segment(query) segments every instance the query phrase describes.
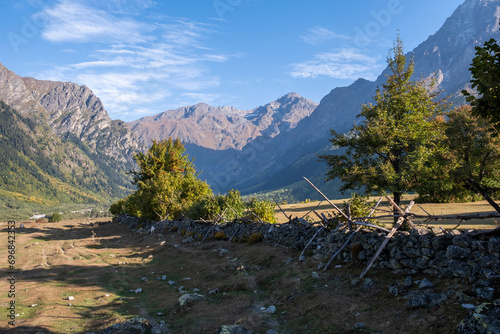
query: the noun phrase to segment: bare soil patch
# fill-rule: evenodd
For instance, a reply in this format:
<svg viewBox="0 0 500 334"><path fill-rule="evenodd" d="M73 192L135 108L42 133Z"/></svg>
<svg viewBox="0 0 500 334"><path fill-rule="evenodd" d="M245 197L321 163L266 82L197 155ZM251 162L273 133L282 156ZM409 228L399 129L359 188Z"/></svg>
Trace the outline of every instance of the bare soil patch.
<svg viewBox="0 0 500 334"><path fill-rule="evenodd" d="M250 245L225 241L207 240L202 243L182 244L182 237L176 233L164 233L164 236L139 234L121 225L109 222L96 226L94 220L73 220L46 224L24 223L25 229L18 228L16 238L16 267L19 271L16 284L16 328L9 327L6 320L7 294L8 288L4 281L1 286L0 305L2 312L0 327L1 333L74 333L97 332L113 324L137 316L145 317L153 321L165 321L171 333L214 333L221 325L238 324L260 334L274 328L278 333L452 333L459 321L466 317L468 313L457 300L451 299L440 307L405 310L406 300L389 292L390 285L396 281L403 282L406 276L393 274L387 270L372 270L368 275L375 283L374 287L364 288L362 283L352 287L351 281L361 273L364 264L334 262L331 270L313 277L319 263L308 254L306 261L298 262L300 251L261 243ZM466 291L471 288L466 281L430 278L435 285L435 292L445 292L452 284ZM180 290L192 293L197 290L206 298L181 308L177 300L183 294ZM6 222L0 226L0 250L7 256ZM6 277L7 261L1 261L2 277ZM277 309L273 315L262 310L272 305ZM353 329L357 323L364 323L364 329ZM423 279L423 275L413 275L414 280Z"/></svg>

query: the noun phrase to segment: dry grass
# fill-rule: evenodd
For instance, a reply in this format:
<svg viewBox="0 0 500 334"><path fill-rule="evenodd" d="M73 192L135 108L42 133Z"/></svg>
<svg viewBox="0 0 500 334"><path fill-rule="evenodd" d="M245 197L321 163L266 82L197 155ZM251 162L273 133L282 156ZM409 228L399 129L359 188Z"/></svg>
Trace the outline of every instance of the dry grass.
<svg viewBox="0 0 500 334"><path fill-rule="evenodd" d="M17 239L16 268L20 270L16 286L17 328L8 328L2 312L1 333L75 333L96 332L114 323L136 316L167 321L173 333L213 333L223 324L239 324L258 333L263 333L272 328L281 333L450 333L467 312L454 300L437 309L404 310L405 299L391 295L387 290L391 283L404 280L404 276L395 276L389 271L371 270L369 276L375 280L375 288L367 289L349 284L351 279L359 275L363 267L361 263L347 264L334 262L342 267L332 269L315 280L311 275L317 268L318 262L308 254L305 262L298 262L299 251L259 243L252 245L211 239L199 244L182 244L179 234L168 232L160 240L157 235L141 235L128 230L125 226L109 223L95 227L84 221L75 220L48 224L25 223L26 228L18 230ZM190 292L197 288L207 298L181 309L178 302L180 285ZM462 282L433 279L437 291L446 290L451 283L466 284ZM1 224L0 249L7 251L6 224ZM5 311L8 301L5 285L1 284L0 307ZM277 311L274 315L264 313L260 308L275 304ZM353 325L360 322L366 325L366 331L352 331ZM6 261L1 261L1 271L6 272ZM221 255L220 248L228 249L229 253ZM135 293L131 291L142 287L143 293ZM292 264L286 265L286 258L293 258ZM207 294L212 289L218 289L219 293ZM178 281L176 285L169 285L168 280ZM413 279L420 279L424 276L415 275ZM165 275L167 280L156 280ZM74 301L66 300L73 295Z"/></svg>
<svg viewBox="0 0 500 334"><path fill-rule="evenodd" d="M426 215L425 211L432 215L482 214L495 212L491 205L484 201L480 201L469 203L426 203L415 205L411 212L417 215ZM295 217L302 217L313 209L319 213L331 214L335 209L324 200L318 207L319 201L315 202L281 205L282 209L290 216ZM500 219L472 219L460 224L459 229L492 229L498 227ZM441 226L446 229L451 229L459 224L460 220L444 220L442 221L431 221L428 225L437 227ZM378 216L387 215L390 210L390 204L384 199L374 216ZM276 215L278 222L283 223L289 221L280 210L276 207ZM407 204L417 196L414 195L405 195L402 201L402 207L406 207ZM379 220L387 226L391 226L392 218L384 218ZM333 203L342 209L343 205L346 200L332 200ZM319 220L313 212L308 215L314 221ZM377 201L380 197L370 197L370 201ZM423 219L413 221L416 223L424 223Z"/></svg>

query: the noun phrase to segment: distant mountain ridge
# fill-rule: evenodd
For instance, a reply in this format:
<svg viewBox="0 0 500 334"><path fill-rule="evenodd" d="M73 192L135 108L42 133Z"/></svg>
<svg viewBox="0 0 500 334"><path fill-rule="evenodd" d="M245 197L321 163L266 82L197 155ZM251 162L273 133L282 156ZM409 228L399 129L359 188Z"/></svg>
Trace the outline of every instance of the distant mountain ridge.
<svg viewBox="0 0 500 334"><path fill-rule="evenodd" d="M294 128L300 120L310 115L318 104L295 93L290 93L275 101L248 111L240 110L230 106L218 107L213 107L203 103L164 112L154 116L145 117L129 123L130 128L145 145L149 145L152 140L158 140L169 137L178 138L183 142L217 150L233 149L240 150L247 144L262 135L274 137L282 132L286 132Z"/></svg>

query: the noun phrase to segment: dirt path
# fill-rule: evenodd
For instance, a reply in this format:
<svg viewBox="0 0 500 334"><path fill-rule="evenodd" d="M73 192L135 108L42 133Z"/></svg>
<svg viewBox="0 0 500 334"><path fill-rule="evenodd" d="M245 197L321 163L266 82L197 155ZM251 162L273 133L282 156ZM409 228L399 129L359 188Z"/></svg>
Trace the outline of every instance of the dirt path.
<svg viewBox="0 0 500 334"><path fill-rule="evenodd" d="M167 323L171 333L212 333L223 324L238 324L259 333L274 329L280 333L422 333L453 332L456 324L468 314L456 300L436 309L427 308L409 311L404 308L406 300L389 294L388 287L395 281L404 281L404 277L374 270L371 275L375 283L374 287L352 286L350 281L362 271L361 264L345 265L313 278L318 262L310 256L303 262L298 262L299 252L262 243L253 246L210 239L202 243L182 243L183 237L176 233L166 232L164 236L138 234L127 229L122 225L107 223L97 226L90 220L75 220L56 223L24 223L25 229L18 228L16 236L16 267L19 271L16 282L16 328L7 324L7 308L11 299L7 297L8 285L2 279L0 299L1 310L0 333L74 333L97 332L114 323L138 316ZM178 298L185 292L204 294L204 299L182 308L178 305ZM7 258L7 223L0 225L0 250ZM465 283L457 281L435 280L436 289L445 291L450 284L460 285ZM7 277L7 263L2 261L0 267L3 277ZM262 310L272 305L277 308L273 315ZM364 324L365 329L352 329L358 323Z"/></svg>

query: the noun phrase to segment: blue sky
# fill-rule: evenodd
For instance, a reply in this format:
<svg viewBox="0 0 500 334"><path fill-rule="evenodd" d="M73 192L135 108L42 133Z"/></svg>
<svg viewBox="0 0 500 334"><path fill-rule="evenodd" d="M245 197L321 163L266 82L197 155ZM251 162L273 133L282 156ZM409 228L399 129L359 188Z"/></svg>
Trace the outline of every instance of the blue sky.
<svg viewBox="0 0 500 334"><path fill-rule="evenodd" d="M272 101L289 92L296 92L317 102L334 88L348 85L360 77L373 81L386 65L386 58L399 30L407 51L411 50L440 28L443 23L464 0L364 0L346 1L324 0L172 0L164 1L142 0L0 0L0 62L19 75L51 80L68 81L88 85L102 101L111 118L128 121L167 110L202 102L216 106L229 105L248 110Z"/></svg>

